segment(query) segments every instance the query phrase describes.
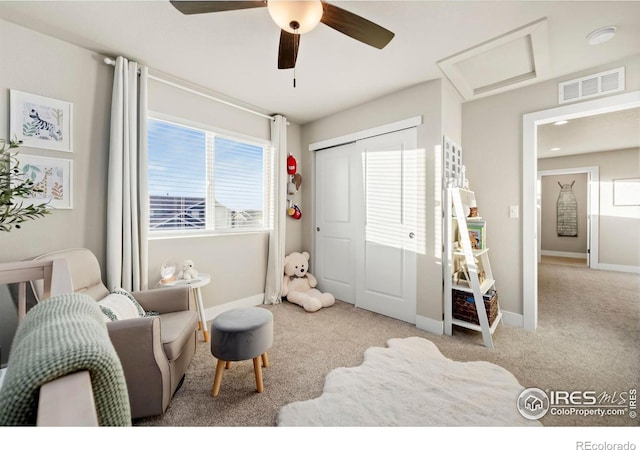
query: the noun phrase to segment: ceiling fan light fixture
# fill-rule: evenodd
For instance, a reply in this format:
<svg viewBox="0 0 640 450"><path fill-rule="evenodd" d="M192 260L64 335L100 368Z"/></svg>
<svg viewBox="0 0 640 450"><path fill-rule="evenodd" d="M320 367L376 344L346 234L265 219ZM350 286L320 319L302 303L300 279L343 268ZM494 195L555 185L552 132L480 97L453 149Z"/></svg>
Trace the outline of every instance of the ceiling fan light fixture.
<svg viewBox="0 0 640 450"><path fill-rule="evenodd" d="M320 0L308 1L269 0L267 3L268 10L275 23L283 30L290 33L304 34L314 29L320 23L323 13L323 7Z"/></svg>

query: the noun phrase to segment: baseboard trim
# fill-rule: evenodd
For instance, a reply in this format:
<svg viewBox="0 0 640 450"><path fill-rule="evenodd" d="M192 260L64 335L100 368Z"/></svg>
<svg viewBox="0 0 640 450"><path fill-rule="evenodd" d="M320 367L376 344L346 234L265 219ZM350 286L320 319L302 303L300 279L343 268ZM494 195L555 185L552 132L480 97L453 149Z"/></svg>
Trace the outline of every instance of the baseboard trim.
<svg viewBox="0 0 640 450"><path fill-rule="evenodd" d="M619 265L613 264L606 264L600 263L596 266L598 270L604 270L620 272L624 272L631 273L640 274L640 266Z"/></svg>
<svg viewBox="0 0 640 450"><path fill-rule="evenodd" d="M523 315L507 311L502 310L502 320L504 325L509 326L521 328L525 327L524 326L524 319Z"/></svg>
<svg viewBox="0 0 640 450"><path fill-rule="evenodd" d="M426 331L438 335L444 335L444 322L435 320L424 316L416 315L416 327L421 330Z"/></svg>
<svg viewBox="0 0 640 450"><path fill-rule="evenodd" d="M208 322L225 311L241 307L257 306L263 304L264 298L264 294L258 294L253 296L233 301L205 309L205 316ZM420 315L416 315L416 328L438 335L444 335L444 322L436 320ZM503 315L502 320L504 325L522 328L524 325L523 315L502 310ZM628 267L635 268L640 274L640 268L632 266L618 266L621 267Z"/></svg>
<svg viewBox="0 0 640 450"><path fill-rule="evenodd" d="M205 310L205 318L209 321L215 318L220 314L229 310L241 307L246 307L257 306L262 304L264 300L264 294L258 294L253 296L237 300L207 308Z"/></svg>
<svg viewBox="0 0 640 450"><path fill-rule="evenodd" d="M555 251L541 250L540 254L544 256L548 256L563 257L579 259L587 259L587 254L585 253L568 252L562 251Z"/></svg>

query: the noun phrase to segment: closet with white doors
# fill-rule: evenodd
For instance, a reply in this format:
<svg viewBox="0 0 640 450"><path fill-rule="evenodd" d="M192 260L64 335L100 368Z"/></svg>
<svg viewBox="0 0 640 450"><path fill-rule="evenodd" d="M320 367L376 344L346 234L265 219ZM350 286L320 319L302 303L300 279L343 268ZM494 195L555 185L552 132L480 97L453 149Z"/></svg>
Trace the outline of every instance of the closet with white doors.
<svg viewBox="0 0 640 450"><path fill-rule="evenodd" d="M318 288L334 294L336 298L368 310L412 323L416 321L416 247L417 243L420 189L424 192L424 185L419 182L422 153L417 148L417 129L413 127L318 150L315 154L315 250L313 272L318 280Z"/></svg>

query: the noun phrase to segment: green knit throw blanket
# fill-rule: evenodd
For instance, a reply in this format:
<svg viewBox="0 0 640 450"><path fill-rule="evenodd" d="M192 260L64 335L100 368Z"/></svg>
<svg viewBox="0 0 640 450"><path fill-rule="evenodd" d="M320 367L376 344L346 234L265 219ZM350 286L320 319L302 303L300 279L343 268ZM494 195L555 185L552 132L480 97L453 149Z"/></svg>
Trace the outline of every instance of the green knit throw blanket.
<svg viewBox="0 0 640 450"><path fill-rule="evenodd" d="M39 389L43 384L68 374L83 370L89 370L99 426L131 426L131 417L128 393L122 365L110 340L103 315L95 300L83 294L65 294L42 301L31 309L18 326L10 352L4 383L0 391L0 425L34 425L36 421Z"/></svg>

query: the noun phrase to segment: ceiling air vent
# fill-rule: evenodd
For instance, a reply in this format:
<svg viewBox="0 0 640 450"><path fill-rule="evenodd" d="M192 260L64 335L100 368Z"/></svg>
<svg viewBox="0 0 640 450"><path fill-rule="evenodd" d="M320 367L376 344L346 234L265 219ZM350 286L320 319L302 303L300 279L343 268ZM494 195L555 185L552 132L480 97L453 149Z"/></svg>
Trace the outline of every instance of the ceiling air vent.
<svg viewBox="0 0 640 450"><path fill-rule="evenodd" d="M619 68L595 74L580 78L559 83L559 103L561 104L621 91L625 90L625 74L624 67Z"/></svg>

